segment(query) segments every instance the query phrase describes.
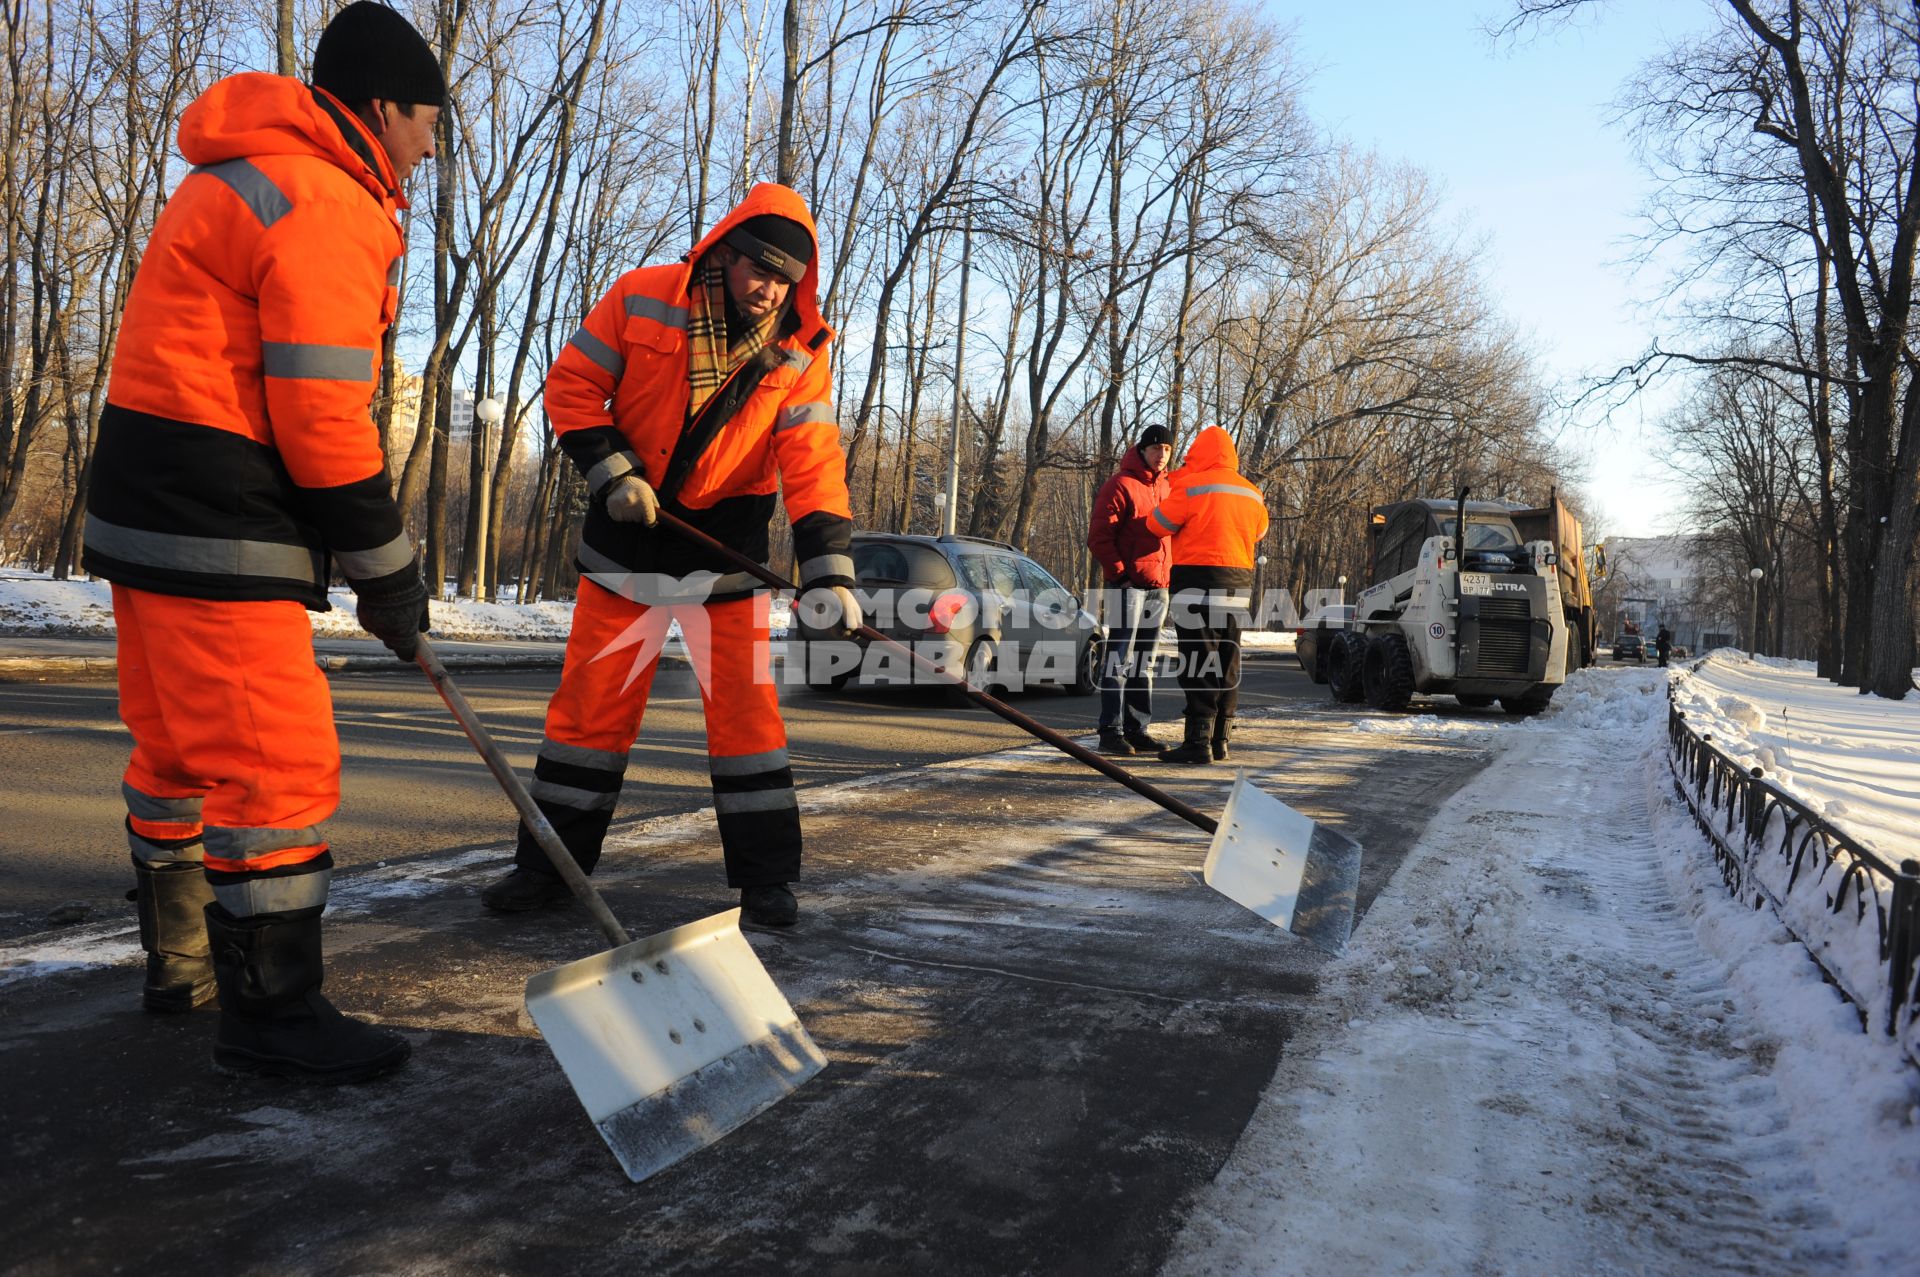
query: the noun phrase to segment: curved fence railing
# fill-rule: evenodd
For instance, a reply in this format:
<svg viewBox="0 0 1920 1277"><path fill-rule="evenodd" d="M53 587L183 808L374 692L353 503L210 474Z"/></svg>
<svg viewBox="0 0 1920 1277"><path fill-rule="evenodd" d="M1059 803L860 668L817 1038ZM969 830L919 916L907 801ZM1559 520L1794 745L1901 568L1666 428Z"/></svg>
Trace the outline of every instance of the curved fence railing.
<svg viewBox="0 0 1920 1277"><path fill-rule="evenodd" d="M1769 905L1841 991L1858 1007L1868 1027L1896 1037L1910 1056L1920 1063L1920 1022L1916 1022L1916 966L1920 964L1920 861L1902 858L1897 867L1766 778L1762 770L1736 762L1713 743L1711 732L1697 730L1673 701L1669 689L1668 760L1676 789L1711 844L1724 882L1737 899Z"/></svg>

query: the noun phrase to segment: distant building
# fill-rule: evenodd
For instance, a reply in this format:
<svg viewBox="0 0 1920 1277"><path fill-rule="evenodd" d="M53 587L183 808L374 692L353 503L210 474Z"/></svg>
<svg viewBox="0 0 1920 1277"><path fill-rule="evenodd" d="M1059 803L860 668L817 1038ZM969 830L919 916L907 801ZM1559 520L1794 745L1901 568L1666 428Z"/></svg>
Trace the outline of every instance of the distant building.
<svg viewBox="0 0 1920 1277"><path fill-rule="evenodd" d="M1664 623L1673 634L1673 641L1696 652L1738 643L1740 619L1728 612L1721 593L1710 587L1713 562L1704 538L1687 535L1641 538L1612 537L1602 544L1607 574L1594 584L1604 642L1624 633L1639 633L1650 640Z"/></svg>

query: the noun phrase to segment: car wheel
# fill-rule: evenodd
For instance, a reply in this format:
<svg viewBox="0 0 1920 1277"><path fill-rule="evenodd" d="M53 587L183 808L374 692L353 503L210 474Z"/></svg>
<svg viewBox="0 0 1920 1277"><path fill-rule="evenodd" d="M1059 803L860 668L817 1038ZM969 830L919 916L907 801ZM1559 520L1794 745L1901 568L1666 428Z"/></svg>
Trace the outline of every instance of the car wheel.
<svg viewBox="0 0 1920 1277"><path fill-rule="evenodd" d="M1103 658L1102 644L1097 637L1091 637L1081 648L1076 661L1074 682L1067 689L1070 695L1081 696L1091 695L1098 690L1100 664Z"/></svg>
<svg viewBox="0 0 1920 1277"><path fill-rule="evenodd" d="M977 691L992 695L997 691L992 677L991 670L996 653L995 645L992 639L983 637L975 640L968 649L963 665L964 678L967 686ZM956 686L948 691L955 705L972 707L976 702Z"/></svg>

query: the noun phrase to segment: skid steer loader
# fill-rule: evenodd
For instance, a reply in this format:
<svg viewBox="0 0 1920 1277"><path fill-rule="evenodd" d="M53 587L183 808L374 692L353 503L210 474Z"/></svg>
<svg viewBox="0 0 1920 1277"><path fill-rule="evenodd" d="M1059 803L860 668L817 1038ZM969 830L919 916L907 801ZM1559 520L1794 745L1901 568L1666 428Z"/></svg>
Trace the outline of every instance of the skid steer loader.
<svg viewBox="0 0 1920 1277"><path fill-rule="evenodd" d="M1486 707L1497 701L1512 715L1533 715L1545 709L1565 674L1569 633L1560 594L1553 541L1523 542L1506 505L1468 501L1464 489L1454 501L1423 499L1375 507L1370 517L1368 584L1357 596L1352 617L1333 635L1327 662L1329 688L1337 702L1365 702L1380 710L1403 710L1415 694L1452 694L1463 706Z"/></svg>

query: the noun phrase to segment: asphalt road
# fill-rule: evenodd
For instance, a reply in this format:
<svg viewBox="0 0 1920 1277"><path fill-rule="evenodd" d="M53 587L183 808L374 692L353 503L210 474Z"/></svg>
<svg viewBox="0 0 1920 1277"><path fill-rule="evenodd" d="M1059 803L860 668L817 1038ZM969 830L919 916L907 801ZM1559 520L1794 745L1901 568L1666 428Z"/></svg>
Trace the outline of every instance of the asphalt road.
<svg viewBox="0 0 1920 1277"><path fill-rule="evenodd" d="M621 1175L521 1005L528 976L596 953L605 943L576 908L501 919L476 907L495 852L430 853L341 875L328 921L328 995L408 1036L415 1057L390 1079L335 1091L219 1077L206 1064L214 1015L157 1017L138 1010L139 955L125 921L78 925L8 946L0 975L0 1273L540 1274L1148 1274L1157 1271L1199 1191L1225 1166L1317 985L1325 956L1202 885L1207 837L1042 745L1019 749L1012 728L917 698L821 700L802 694L793 703L810 852L799 927L745 937L830 1063L818 1077L732 1134L636 1186ZM1483 734L1354 731L1363 710L1335 706L1284 666L1256 669L1234 758L1267 792L1361 843L1360 926L1440 803L1487 763ZM727 906L710 816L698 813L630 822L615 832L595 879L633 935L651 935ZM444 786L441 837L501 842L500 801L454 777L475 769L402 688L370 679L340 681L358 774L380 759L428 754L386 797L419 810L421 790ZM662 812L705 804L692 709L666 699L654 725L680 770L659 773ZM531 751L543 680L484 680L483 712L517 727L518 755ZM1202 810L1219 811L1232 770L1154 766L1153 779ZM1049 693L1022 704L1067 726L1086 726L1086 705Z"/></svg>
<svg viewBox="0 0 1920 1277"><path fill-rule="evenodd" d="M132 912L122 896L130 884L118 784L129 746L110 682L0 683L0 941L38 932L56 922L103 921ZM512 810L426 681L408 668L390 673L335 673L331 678L343 756L343 806L326 826L342 883L360 870L500 844L513 833ZM902 690L822 694L794 687L782 693L796 780L802 788L973 755L1028 739L985 710L952 708L938 692ZM703 723L696 685L685 665L662 664L627 779L614 833L640 820L709 806ZM529 775L556 669L457 675L456 680L514 763ZM1325 696L1290 659L1249 660L1244 666L1243 713ZM1063 732L1092 731L1097 701L1041 690L1014 696L1015 707ZM1160 735L1172 742L1179 735L1179 690L1163 683L1154 702Z"/></svg>

